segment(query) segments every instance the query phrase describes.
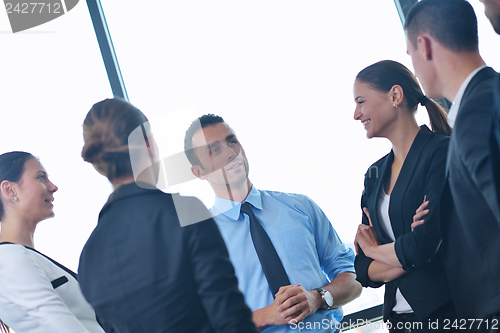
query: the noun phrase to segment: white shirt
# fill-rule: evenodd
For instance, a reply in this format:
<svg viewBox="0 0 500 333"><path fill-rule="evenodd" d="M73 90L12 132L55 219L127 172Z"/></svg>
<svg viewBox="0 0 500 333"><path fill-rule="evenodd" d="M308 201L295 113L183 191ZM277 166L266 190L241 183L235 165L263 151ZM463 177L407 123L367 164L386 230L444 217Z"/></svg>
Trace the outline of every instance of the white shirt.
<svg viewBox="0 0 500 333"><path fill-rule="evenodd" d="M390 219L389 212L390 196L386 194L384 190L382 190L379 196L378 204L379 212L379 219L382 223L381 227L390 237L394 242L395 238ZM402 313L412 313L413 311L410 305L404 297L401 292L399 288L397 288L395 298L395 304L392 310L393 311L399 314Z"/></svg>
<svg viewBox="0 0 500 333"><path fill-rule="evenodd" d="M476 69L471 73L469 75L462 84L455 97L453 103L450 108L447 118L448 123L451 128L453 128L455 123L463 96L468 85L474 76L481 70L486 67L488 66L485 65L480 67Z"/></svg>
<svg viewBox="0 0 500 333"><path fill-rule="evenodd" d="M55 263L37 251L30 249L18 244L2 243L0 247L0 319L17 333L105 333L96 320L94 311L84 298L77 281L69 270L60 265Z"/></svg>

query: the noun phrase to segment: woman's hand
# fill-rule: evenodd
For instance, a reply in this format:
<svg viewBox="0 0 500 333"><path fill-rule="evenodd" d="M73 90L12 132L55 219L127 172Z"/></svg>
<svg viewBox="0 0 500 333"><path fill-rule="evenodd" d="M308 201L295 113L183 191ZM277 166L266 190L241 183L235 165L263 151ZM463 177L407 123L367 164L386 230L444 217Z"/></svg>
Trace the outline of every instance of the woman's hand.
<svg viewBox="0 0 500 333"><path fill-rule="evenodd" d="M416 211L416 213L413 217L413 224L412 222L411 227L412 233L416 227L425 223L425 222L426 221L421 218L429 213L429 209L425 208L429 205L429 201L426 200L426 196L424 196L424 200L423 202Z"/></svg>
<svg viewBox="0 0 500 333"><path fill-rule="evenodd" d="M364 206L363 211L367 217L370 225L369 226L362 224L358 226L358 230L355 239L355 246L358 253L361 248L366 256L386 265L400 268L402 267L396 254L395 249L395 244L394 242L381 245L373 228L373 226L368 209Z"/></svg>
<svg viewBox="0 0 500 333"><path fill-rule="evenodd" d="M363 250L368 257L370 250L380 245L377 237L373 229L373 227L369 213L368 209L365 207L362 209L367 216L370 225L369 226L362 224L359 225L358 228L354 243L356 249L356 253L359 254L359 247Z"/></svg>

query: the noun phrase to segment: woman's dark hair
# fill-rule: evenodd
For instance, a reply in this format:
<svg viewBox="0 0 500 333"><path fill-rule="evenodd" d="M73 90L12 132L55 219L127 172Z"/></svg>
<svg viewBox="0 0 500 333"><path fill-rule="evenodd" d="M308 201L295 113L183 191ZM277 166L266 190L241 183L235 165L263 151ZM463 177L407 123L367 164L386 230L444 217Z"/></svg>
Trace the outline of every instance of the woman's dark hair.
<svg viewBox="0 0 500 333"><path fill-rule="evenodd" d="M360 71L356 77L356 81L361 81L369 84L372 88L382 92L389 92L394 85L400 85L404 93L404 99L412 112L415 112L419 103L425 105L430 119L431 127L434 132L447 135L451 135L451 129L447 122L447 115L441 106L434 101L429 99L424 95L416 78L410 70L403 65L397 62L389 60L383 60L371 65Z"/></svg>
<svg viewBox="0 0 500 333"><path fill-rule="evenodd" d="M110 181L125 176L133 174L129 151L128 139L130 134L136 129L148 121L145 115L138 109L125 100L118 98L104 100L95 104L88 113L84 121L83 126L84 145L81 155L84 160L91 163L104 173Z"/></svg>
<svg viewBox="0 0 500 333"><path fill-rule="evenodd" d="M26 152L16 151L5 153L0 155L0 183L6 180L12 182L18 182L20 179L24 171L26 161L32 158L36 158L31 154ZM3 204L0 199L0 221L3 216L4 212Z"/></svg>

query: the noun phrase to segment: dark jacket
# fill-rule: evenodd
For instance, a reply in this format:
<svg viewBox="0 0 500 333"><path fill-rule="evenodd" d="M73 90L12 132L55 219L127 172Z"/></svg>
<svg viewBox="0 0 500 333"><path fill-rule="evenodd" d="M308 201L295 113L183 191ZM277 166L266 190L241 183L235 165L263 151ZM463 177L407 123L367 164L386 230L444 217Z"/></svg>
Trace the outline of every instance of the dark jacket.
<svg viewBox="0 0 500 333"><path fill-rule="evenodd" d="M406 158L392 192L389 207L389 214L395 238L395 248L398 259L407 273L401 277L386 284L385 289L383 316L385 321L395 304L395 295L398 287L419 320L424 321L432 313L441 307L452 301L444 273L444 267L439 249L441 239L438 214L437 205L439 196L444 180L449 137L432 132L424 124L416 136ZM372 165L365 175L365 188L362 196L361 207L368 207L377 238L383 244L393 242L381 227L382 223L379 219L378 208L378 198L383 189L384 179L390 176L394 155L393 151ZM363 286L380 287L384 283L371 281L368 276L368 268L373 259L366 257L362 252L356 257L355 266L358 280ZM416 209L422 204L425 194L430 202L430 212L425 218L425 223L411 231L411 226ZM362 223L368 225L368 218L363 214Z"/></svg>
<svg viewBox="0 0 500 333"><path fill-rule="evenodd" d="M458 316L462 318L475 319L484 319L500 311L500 212L493 174L500 171L493 168L491 150L490 124L494 97L493 87L496 74L492 68L484 68L470 82L464 94L450 141L446 173L446 185L443 194L441 207L443 223L443 247L448 279ZM485 325L481 326L486 330Z"/></svg>
<svg viewBox="0 0 500 333"><path fill-rule="evenodd" d="M142 188L133 183L120 187L112 194L100 213L98 224L86 244L80 257L79 278L83 294L95 309L98 319L107 333L135 333L173 332L200 333L257 332L251 318L251 313L237 287L237 281L223 241L215 222L211 219L181 227L176 209L182 214L191 211L209 217L208 212L199 200Z"/></svg>
<svg viewBox="0 0 500 333"><path fill-rule="evenodd" d="M492 141L491 144L492 150L493 166L494 174L496 185L498 203L500 206L500 74L497 74L497 78L495 79L494 96L494 108L492 113L491 132L490 137Z"/></svg>

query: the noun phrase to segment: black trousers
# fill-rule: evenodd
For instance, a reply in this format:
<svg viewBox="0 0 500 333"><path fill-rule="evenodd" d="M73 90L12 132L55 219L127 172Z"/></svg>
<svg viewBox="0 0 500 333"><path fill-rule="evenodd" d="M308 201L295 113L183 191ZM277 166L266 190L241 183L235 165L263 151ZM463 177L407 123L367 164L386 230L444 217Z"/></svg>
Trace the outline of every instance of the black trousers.
<svg viewBox="0 0 500 333"><path fill-rule="evenodd" d="M444 332L442 333L461 332L457 327L453 325L456 321L456 315L454 309L453 304L450 302L432 313L428 318L422 321L417 319L414 313L398 314L392 311L389 317L390 333L437 333Z"/></svg>

